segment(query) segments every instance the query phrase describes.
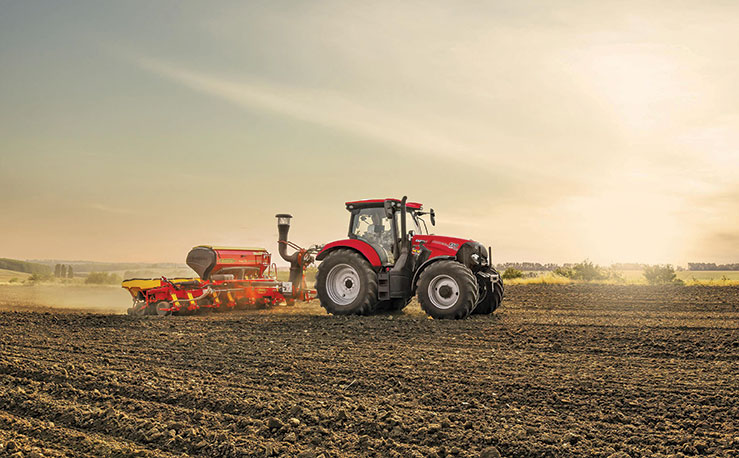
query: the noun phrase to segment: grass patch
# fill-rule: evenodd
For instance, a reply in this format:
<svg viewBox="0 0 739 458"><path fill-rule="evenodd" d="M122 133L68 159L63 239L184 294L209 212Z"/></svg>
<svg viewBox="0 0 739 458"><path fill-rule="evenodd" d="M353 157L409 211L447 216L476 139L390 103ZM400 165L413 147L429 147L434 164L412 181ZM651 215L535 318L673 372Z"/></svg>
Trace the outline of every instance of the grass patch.
<svg viewBox="0 0 739 458"><path fill-rule="evenodd" d="M5 269L0 269L0 283L11 283L11 280L16 280L15 282L21 283L28 278L31 274L21 272L13 271Z"/></svg>

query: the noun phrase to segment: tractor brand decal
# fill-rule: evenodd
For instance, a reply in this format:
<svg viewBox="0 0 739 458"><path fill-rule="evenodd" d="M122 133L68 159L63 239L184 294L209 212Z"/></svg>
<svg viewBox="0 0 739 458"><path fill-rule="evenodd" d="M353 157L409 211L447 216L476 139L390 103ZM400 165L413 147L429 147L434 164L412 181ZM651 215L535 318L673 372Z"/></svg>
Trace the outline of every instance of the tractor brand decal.
<svg viewBox="0 0 739 458"><path fill-rule="evenodd" d="M251 258L236 259L232 258L220 258L219 261L220 264L235 264L239 263L250 264L253 262Z"/></svg>
<svg viewBox="0 0 739 458"><path fill-rule="evenodd" d="M435 239L432 243L440 245L447 246L452 249L457 249L459 245L456 243L452 242L448 243L448 244L442 241L436 240Z"/></svg>

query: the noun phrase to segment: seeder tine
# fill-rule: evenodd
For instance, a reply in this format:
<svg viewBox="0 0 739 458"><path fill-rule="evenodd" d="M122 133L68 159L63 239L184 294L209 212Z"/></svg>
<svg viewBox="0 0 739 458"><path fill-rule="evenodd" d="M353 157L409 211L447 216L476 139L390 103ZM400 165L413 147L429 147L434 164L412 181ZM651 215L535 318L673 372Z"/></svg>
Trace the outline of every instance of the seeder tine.
<svg viewBox="0 0 739 458"><path fill-rule="evenodd" d="M189 305L190 303L188 310L193 311L198 310L199 308L198 304L193 300L194 298L191 292L187 290L187 296L189 300Z"/></svg>

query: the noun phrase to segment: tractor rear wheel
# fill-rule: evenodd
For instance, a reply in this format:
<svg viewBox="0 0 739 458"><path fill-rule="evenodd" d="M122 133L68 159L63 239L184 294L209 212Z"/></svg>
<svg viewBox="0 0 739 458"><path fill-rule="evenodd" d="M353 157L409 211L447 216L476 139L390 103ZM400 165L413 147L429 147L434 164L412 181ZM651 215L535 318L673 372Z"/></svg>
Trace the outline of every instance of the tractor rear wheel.
<svg viewBox="0 0 739 458"><path fill-rule="evenodd" d="M377 276L368 261L352 250L344 249L337 249L327 255L318 267L318 271L316 279L316 288L321 305L331 314L338 315L349 315L353 314L366 315L372 314L376 311L378 288Z"/></svg>
<svg viewBox="0 0 739 458"><path fill-rule="evenodd" d="M450 260L442 260L434 263L424 270L420 277L417 288L419 301L424 311L433 318L442 319L462 319L468 317L478 301L478 286L474 275L469 268L458 262Z"/></svg>
<svg viewBox="0 0 739 458"><path fill-rule="evenodd" d="M479 302L472 313L475 314L489 314L495 311L501 303L504 295L504 288L501 276L499 276L497 280L492 283L492 292L490 286L487 284L481 285L481 290L480 295L485 294L485 296L479 300Z"/></svg>

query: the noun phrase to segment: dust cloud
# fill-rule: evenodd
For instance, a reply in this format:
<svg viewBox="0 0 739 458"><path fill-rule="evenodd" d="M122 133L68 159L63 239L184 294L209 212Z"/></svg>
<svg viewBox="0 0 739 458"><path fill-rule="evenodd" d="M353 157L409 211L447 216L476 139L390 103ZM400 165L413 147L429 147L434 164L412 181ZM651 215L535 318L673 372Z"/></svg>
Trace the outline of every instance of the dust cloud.
<svg viewBox="0 0 739 458"><path fill-rule="evenodd" d="M120 287L110 286L42 285L0 285L0 311L40 311L53 310L57 312L70 311L82 311L98 313L125 313L131 302L131 298L128 292Z"/></svg>

